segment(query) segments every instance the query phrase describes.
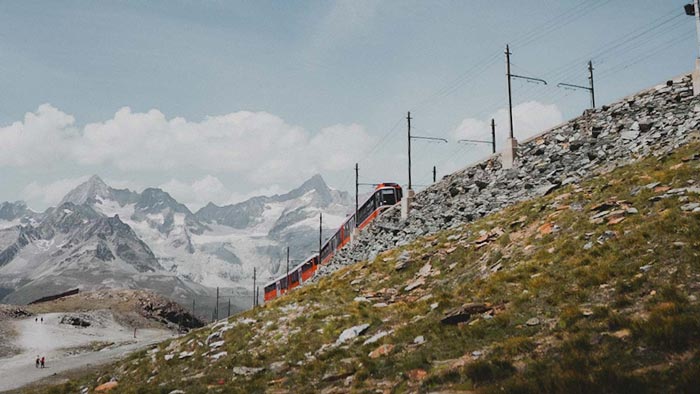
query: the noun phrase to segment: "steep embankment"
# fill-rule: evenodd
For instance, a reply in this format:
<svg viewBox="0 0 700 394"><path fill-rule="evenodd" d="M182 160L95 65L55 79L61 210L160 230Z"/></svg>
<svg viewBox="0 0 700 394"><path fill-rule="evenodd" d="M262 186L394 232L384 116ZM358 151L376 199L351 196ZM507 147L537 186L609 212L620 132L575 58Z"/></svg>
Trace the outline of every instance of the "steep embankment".
<svg viewBox="0 0 700 394"><path fill-rule="evenodd" d="M359 264L352 265L269 304L134 355L102 372L51 390L71 393L84 386L90 389L110 379L118 380L116 392L134 393L205 392L341 393L346 392L538 392L584 393L591 392L690 392L700 385L700 305L697 298L700 279L700 144L695 143L619 168L583 182L574 181L545 196L517 204L463 226L424 237Z"/></svg>
<svg viewBox="0 0 700 394"><path fill-rule="evenodd" d="M339 252L321 273L326 274L344 265L373 258L379 253L412 241L421 236L456 227L522 201L544 195L559 187L574 183L650 155L661 155L683 144L700 125L700 100L692 96L692 85L690 76L684 76L628 97L612 104L585 111L583 115L526 141L522 141L518 148L519 159L516 167L509 170L502 170L500 155L495 155L481 162L454 173L417 194L409 220L401 221L399 209L392 210L380 218L354 242Z"/></svg>

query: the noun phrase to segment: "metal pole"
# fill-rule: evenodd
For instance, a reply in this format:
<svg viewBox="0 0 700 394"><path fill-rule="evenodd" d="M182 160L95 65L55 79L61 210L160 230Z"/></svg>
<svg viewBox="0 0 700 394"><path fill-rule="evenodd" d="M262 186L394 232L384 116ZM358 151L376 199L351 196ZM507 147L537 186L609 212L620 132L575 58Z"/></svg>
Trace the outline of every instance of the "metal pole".
<svg viewBox="0 0 700 394"><path fill-rule="evenodd" d="M509 110L509 117L510 129L509 138L514 139L513 122L512 99L511 77L510 62L510 57L511 53L509 49L509 45L507 45L505 55L506 53L507 73L508 96Z"/></svg>
<svg viewBox="0 0 700 394"><path fill-rule="evenodd" d="M495 154L496 152L496 142L495 119L492 118L491 122L491 126L492 146L492 153Z"/></svg>
<svg viewBox="0 0 700 394"><path fill-rule="evenodd" d="M433 183L437 182L436 181L436 166L433 166Z"/></svg>
<svg viewBox="0 0 700 394"><path fill-rule="evenodd" d="M253 284L253 307L254 309L257 303L257 300L255 292L256 290L256 267L254 267Z"/></svg>
<svg viewBox="0 0 700 394"><path fill-rule="evenodd" d="M318 256L318 262L316 262L320 265L322 261L322 222L323 224L322 217L322 212L320 213L319 222L319 235ZM355 219L356 223L357 221L357 216Z"/></svg>
<svg viewBox="0 0 700 394"><path fill-rule="evenodd" d="M358 196L359 192L359 165L360 164L356 163L355 168L355 228L359 225L357 221L358 216L359 202Z"/></svg>
<svg viewBox="0 0 700 394"><path fill-rule="evenodd" d="M411 168L411 119L410 110L407 115L407 122L408 128L407 126L408 136L408 190L412 190Z"/></svg>
<svg viewBox="0 0 700 394"><path fill-rule="evenodd" d="M593 69L594 70L592 63L592 61L589 61L588 64L589 76L590 86L591 98L592 108L596 107L595 101L594 84Z"/></svg>
<svg viewBox="0 0 700 394"><path fill-rule="evenodd" d="M218 320L219 314L218 315L219 307L219 287L217 287L216 290L216 306L214 311L215 315L215 320Z"/></svg>
<svg viewBox="0 0 700 394"><path fill-rule="evenodd" d="M231 305L230 298L229 296L228 303L228 312L227 317L230 317L231 313Z"/></svg>

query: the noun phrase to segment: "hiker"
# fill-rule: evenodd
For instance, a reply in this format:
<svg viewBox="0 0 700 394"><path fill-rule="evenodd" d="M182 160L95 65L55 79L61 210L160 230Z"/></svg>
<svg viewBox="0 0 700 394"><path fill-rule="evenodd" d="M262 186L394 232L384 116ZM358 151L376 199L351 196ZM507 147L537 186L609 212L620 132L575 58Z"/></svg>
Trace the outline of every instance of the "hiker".
<svg viewBox="0 0 700 394"><path fill-rule="evenodd" d="M42 325L44 320L42 316L41 318L41 323Z"/></svg>
<svg viewBox="0 0 700 394"><path fill-rule="evenodd" d="M35 367L38 368L39 368L40 364L40 358L41 357L37 356L35 362Z"/></svg>
<svg viewBox="0 0 700 394"><path fill-rule="evenodd" d="M35 317L35 323L38 322L38 318Z"/></svg>
<svg viewBox="0 0 700 394"><path fill-rule="evenodd" d="M45 368L45 357L42 356L40 361L41 367L41 368Z"/></svg>

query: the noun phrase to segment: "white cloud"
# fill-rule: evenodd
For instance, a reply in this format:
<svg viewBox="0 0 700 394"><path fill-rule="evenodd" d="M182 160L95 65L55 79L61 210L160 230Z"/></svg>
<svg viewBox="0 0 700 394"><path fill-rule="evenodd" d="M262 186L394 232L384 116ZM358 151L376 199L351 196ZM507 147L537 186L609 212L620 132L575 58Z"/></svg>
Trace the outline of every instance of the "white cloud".
<svg viewBox="0 0 700 394"><path fill-rule="evenodd" d="M359 125L336 125L325 128L315 134L300 127L288 124L277 116L264 112L241 111L225 115L208 117L199 122L192 122L180 117L169 119L156 109L143 113L134 113L127 107L121 109L108 121L87 124L82 130L74 127L74 118L45 103L34 113L28 113L23 121L0 129L0 166L26 168L66 160L85 166L94 166L126 172L139 171L173 171L184 170L205 173L224 172L237 175L250 184L262 186L274 183L294 184L318 172L347 169L364 148L375 140ZM209 194L219 193L213 177L205 177L196 184L189 184L194 202L206 189ZM184 190L183 185L174 182L168 186L176 190Z"/></svg>
<svg viewBox="0 0 700 394"><path fill-rule="evenodd" d="M561 112L555 104L545 104L535 101L530 101L518 105L513 108L514 136L519 142L559 124L564 120ZM502 146L509 134L509 122L507 109L500 109L485 120L470 118L464 119L461 123L452 133L453 139L469 139L490 140L491 127L490 124L490 119L495 119L496 124L497 146Z"/></svg>
<svg viewBox="0 0 700 394"><path fill-rule="evenodd" d="M20 167L34 165L43 165L64 158L72 140L78 136L78 130L72 126L75 121L73 117L55 108L49 104L43 104L34 112L26 113L24 119L5 127L0 127L0 166L13 166Z"/></svg>
<svg viewBox="0 0 700 394"><path fill-rule="evenodd" d="M57 205L66 194L80 184L86 181L90 176L80 176L82 177L62 179L44 184L37 182L32 182L25 187L23 192L29 207L38 207L53 206Z"/></svg>

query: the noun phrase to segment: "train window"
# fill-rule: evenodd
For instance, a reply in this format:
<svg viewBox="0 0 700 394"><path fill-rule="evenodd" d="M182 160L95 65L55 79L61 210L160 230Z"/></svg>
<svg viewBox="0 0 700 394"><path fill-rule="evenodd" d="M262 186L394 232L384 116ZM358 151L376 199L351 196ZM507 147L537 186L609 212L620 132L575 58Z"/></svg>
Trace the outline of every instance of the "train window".
<svg viewBox="0 0 700 394"><path fill-rule="evenodd" d="M359 210L358 215L359 219L357 220L357 224L359 225L367 219L372 213L375 209L375 201L374 197L366 201Z"/></svg>
<svg viewBox="0 0 700 394"><path fill-rule="evenodd" d="M265 293L271 292L272 291L276 289L276 284L270 284L264 288Z"/></svg>
<svg viewBox="0 0 700 394"><path fill-rule="evenodd" d="M299 271L292 271L294 272L290 273L290 281L292 284L298 282L299 280Z"/></svg>
<svg viewBox="0 0 700 394"><path fill-rule="evenodd" d="M383 189L382 191L381 189L380 200L381 198L380 205L383 206L390 205L394 205L397 203L395 191L392 189Z"/></svg>

